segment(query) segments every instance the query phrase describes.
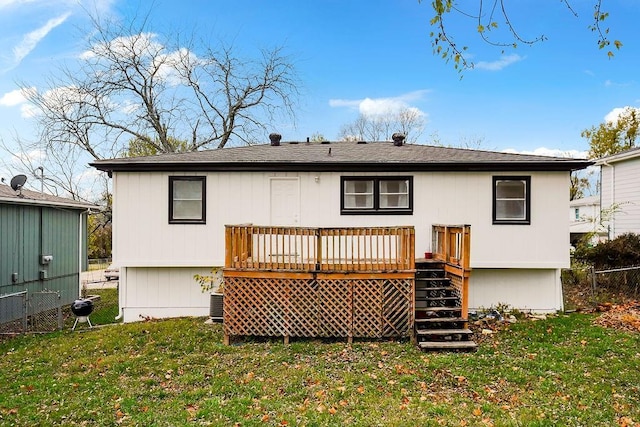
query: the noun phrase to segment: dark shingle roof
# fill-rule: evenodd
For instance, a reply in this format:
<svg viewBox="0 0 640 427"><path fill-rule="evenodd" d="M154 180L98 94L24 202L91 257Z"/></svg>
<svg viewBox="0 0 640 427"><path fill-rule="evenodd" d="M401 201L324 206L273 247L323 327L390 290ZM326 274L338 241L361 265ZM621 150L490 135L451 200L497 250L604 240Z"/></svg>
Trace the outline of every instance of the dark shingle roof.
<svg viewBox="0 0 640 427"><path fill-rule="evenodd" d="M16 204L46 205L85 210L93 208L99 208L96 205L71 199L41 193L25 189L21 189L19 193L15 191L9 186L0 184L0 202Z"/></svg>
<svg viewBox="0 0 640 427"><path fill-rule="evenodd" d="M303 143L288 142L275 147L268 144L175 154L163 154L155 156L101 160L95 162L90 165L104 171L211 171L215 170L258 171L416 171L468 171L565 170L581 169L593 163L582 159L561 158L431 146L412 144L395 146L390 142L370 142L365 144L353 142L313 143Z"/></svg>

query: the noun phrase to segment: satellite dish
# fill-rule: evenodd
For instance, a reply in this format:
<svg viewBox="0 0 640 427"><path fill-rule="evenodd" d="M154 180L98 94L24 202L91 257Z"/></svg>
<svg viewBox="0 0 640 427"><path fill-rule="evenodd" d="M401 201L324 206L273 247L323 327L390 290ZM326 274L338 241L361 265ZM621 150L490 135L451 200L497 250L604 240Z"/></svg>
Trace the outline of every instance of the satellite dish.
<svg viewBox="0 0 640 427"><path fill-rule="evenodd" d="M24 185L26 183L27 179L26 175L22 174L20 174L15 176L11 179L10 184L11 188L15 191L20 191Z"/></svg>

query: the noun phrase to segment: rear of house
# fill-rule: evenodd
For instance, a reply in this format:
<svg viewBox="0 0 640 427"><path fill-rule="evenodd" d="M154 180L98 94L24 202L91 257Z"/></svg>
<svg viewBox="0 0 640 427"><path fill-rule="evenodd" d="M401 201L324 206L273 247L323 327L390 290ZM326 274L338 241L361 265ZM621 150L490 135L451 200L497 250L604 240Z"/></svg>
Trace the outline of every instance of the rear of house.
<svg viewBox="0 0 640 427"><path fill-rule="evenodd" d="M384 142L278 143L191 153L98 161L92 165L110 173L113 179L114 261L120 268L120 305L125 321L135 321L144 317L203 316L209 313L209 297L192 277L196 274L208 274L211 268L225 264L225 224L243 224L312 227L361 227L412 226L415 230L415 253L419 256L432 251L432 225L437 224L466 224L471 226L471 266L473 270L469 286L469 308L478 308L505 304L524 310L552 312L563 308L560 270L569 266L569 240L567 211L569 200L569 171L588 166L588 161Z"/></svg>

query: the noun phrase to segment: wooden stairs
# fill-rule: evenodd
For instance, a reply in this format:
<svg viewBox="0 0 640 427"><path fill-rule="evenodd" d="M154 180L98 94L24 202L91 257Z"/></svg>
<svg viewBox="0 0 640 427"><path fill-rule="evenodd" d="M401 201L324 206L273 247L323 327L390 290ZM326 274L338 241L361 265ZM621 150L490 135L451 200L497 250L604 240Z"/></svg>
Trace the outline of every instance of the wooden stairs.
<svg viewBox="0 0 640 427"><path fill-rule="evenodd" d="M462 307L461 298L457 290L450 284L450 279L446 278L443 263L435 261L416 261L415 295L415 308L414 339L420 349L427 351L474 351L478 346L472 339L474 334L468 327L468 319L462 317Z"/></svg>

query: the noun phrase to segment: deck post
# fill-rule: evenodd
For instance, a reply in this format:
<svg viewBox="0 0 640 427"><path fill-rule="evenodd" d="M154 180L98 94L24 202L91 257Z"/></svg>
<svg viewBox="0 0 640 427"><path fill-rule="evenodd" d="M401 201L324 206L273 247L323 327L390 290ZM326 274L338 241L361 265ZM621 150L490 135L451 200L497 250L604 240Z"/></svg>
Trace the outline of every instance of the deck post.
<svg viewBox="0 0 640 427"><path fill-rule="evenodd" d="M225 230L225 267L229 268L232 267L232 256L233 252L231 247L232 241L232 226L226 225Z"/></svg>

